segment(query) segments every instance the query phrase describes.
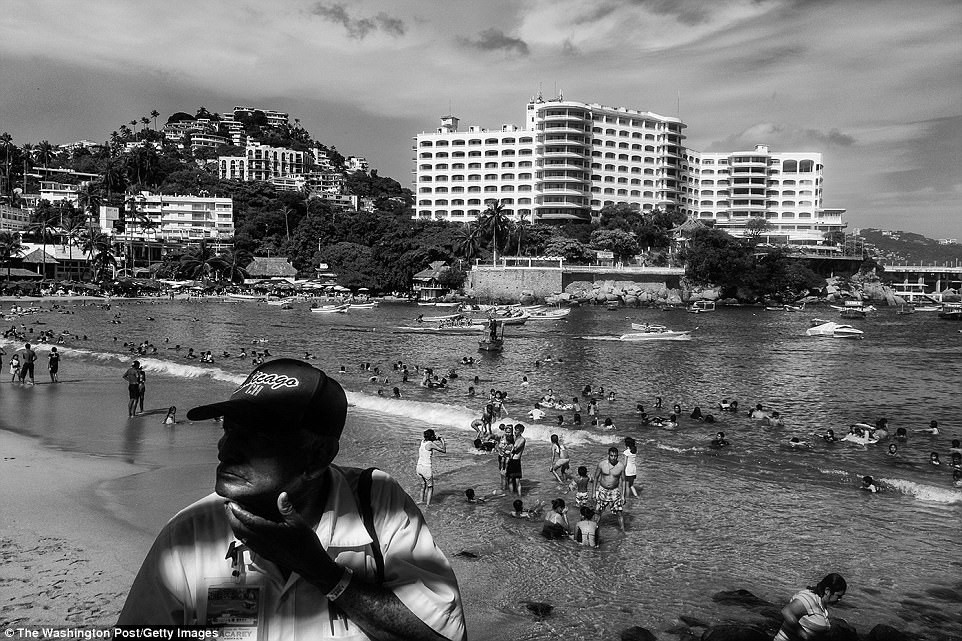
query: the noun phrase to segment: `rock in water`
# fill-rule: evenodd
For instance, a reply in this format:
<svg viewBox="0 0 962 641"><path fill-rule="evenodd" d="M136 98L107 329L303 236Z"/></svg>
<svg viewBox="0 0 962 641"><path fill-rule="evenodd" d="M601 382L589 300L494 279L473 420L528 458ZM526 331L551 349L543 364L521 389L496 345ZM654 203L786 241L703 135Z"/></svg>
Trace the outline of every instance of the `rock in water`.
<svg viewBox="0 0 962 641"><path fill-rule="evenodd" d="M550 604L542 602L535 602L525 601L526 608L539 618L544 618L550 615L554 606Z"/></svg>
<svg viewBox="0 0 962 641"><path fill-rule="evenodd" d="M657 641L657 637L650 631L640 626L633 626L622 631L620 637L621 641Z"/></svg>
<svg viewBox="0 0 962 641"><path fill-rule="evenodd" d="M746 590L742 589L737 590L723 591L717 593L712 596L712 601L733 605L737 605L748 608L772 607L773 604L758 597Z"/></svg>
<svg viewBox="0 0 962 641"><path fill-rule="evenodd" d="M878 624L870 631L867 637L868 641L908 641L909 637L903 632L890 626L883 624Z"/></svg>

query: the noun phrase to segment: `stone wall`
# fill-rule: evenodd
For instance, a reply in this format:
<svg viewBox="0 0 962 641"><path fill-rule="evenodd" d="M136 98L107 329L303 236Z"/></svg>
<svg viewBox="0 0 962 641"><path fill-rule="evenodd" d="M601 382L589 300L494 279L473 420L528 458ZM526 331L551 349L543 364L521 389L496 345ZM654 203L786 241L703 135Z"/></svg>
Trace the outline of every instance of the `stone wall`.
<svg viewBox="0 0 962 641"><path fill-rule="evenodd" d="M523 293L529 293L539 300L547 297L562 290L562 271L555 269L526 268L494 268L472 269L468 274L465 291L468 296L484 301L494 300L511 301L518 301Z"/></svg>

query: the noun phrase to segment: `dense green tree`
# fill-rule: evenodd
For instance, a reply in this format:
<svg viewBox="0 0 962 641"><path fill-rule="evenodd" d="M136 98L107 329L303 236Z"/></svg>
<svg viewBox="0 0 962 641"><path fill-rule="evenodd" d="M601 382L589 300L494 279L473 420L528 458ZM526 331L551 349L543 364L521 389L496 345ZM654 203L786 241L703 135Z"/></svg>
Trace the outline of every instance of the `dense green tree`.
<svg viewBox="0 0 962 641"><path fill-rule="evenodd" d="M689 246L683 253L682 259L686 262L686 280L697 285L709 286L714 285L722 288L723 295L731 296L745 280L747 275L753 268L753 250L747 243L735 238L723 231L705 227L694 231Z"/></svg>
<svg viewBox="0 0 962 641"><path fill-rule="evenodd" d="M559 256L570 262L579 263L587 262L593 254L587 245L575 239L562 236L556 236L547 244L544 250L544 255L549 256Z"/></svg>
<svg viewBox="0 0 962 641"><path fill-rule="evenodd" d="M610 251L614 253L616 260L630 261L638 253L639 247L636 238L630 233L621 229L599 229L591 233L591 247L595 249Z"/></svg>

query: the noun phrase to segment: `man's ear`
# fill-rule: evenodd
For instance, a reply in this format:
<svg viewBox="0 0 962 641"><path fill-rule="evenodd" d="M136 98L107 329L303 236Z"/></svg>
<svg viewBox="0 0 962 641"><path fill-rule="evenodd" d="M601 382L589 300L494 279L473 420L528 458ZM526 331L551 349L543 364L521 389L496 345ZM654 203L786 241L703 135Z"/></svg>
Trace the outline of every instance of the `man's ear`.
<svg viewBox="0 0 962 641"><path fill-rule="evenodd" d="M311 454L305 474L307 479L312 480L320 477L330 464L332 463L339 451L339 440L335 438L320 438L315 441L311 448Z"/></svg>

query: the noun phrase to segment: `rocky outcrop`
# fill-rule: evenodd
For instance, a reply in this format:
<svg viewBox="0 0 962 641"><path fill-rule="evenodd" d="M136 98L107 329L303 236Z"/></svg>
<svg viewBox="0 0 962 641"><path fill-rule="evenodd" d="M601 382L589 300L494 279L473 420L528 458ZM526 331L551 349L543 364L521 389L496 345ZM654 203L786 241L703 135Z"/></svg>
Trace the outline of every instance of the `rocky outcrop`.
<svg viewBox="0 0 962 641"><path fill-rule="evenodd" d="M719 291L714 288L668 288L666 283L623 281L609 281L597 282L577 281L568 285L563 293L545 302L554 302L562 300L577 301L587 304L616 304L620 306L634 307L666 305L679 305L698 300L719 300Z"/></svg>

